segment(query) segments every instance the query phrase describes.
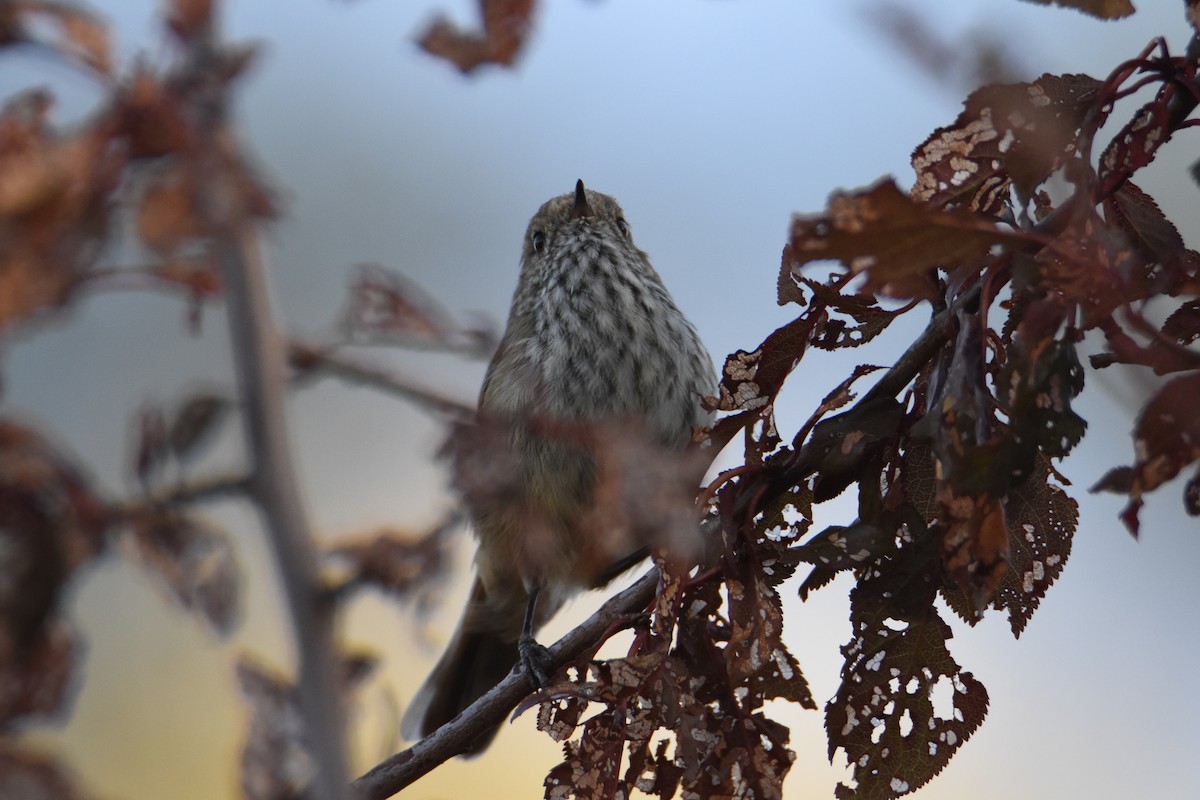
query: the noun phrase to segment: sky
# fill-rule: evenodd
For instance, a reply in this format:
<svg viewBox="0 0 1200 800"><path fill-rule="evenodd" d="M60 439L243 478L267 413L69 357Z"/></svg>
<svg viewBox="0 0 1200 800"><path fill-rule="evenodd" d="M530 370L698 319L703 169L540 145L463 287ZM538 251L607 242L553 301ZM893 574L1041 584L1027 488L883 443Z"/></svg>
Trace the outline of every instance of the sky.
<svg viewBox="0 0 1200 800"><path fill-rule="evenodd" d="M285 216L267 235L273 290L286 330L317 340L334 336L354 264L377 262L406 272L457 314L502 323L516 280L520 243L527 220L545 199L570 190L577 178L621 200L635 236L715 357L753 347L794 313L775 304L775 280L791 213L821 211L831 191L866 185L889 173L908 186L910 152L930 131L953 120L965 94L959 77L931 78L877 32L877 3L776 0L556 0L542 3L534 33L516 69L463 76L418 51L411 38L440 9L462 23L474 20L472 2L371 0L226 3L224 29L230 39L261 41L261 53L237 100L243 140L284 198ZM1090 434L1061 468L1083 508L1071 560L1018 642L1002 615L991 615L973 630L955 620L951 654L988 687L992 706L982 728L917 799L1173 797L1193 791L1200 705L1188 683L1200 653L1198 526L1180 511L1180 486L1168 486L1150 499L1136 543L1116 520L1122 500L1085 491L1112 465L1131 462L1130 414L1148 388L1140 378L1117 372L1092 379L1079 404ZM35 741L64 750L99 798L236 798L236 757L244 719L230 664L243 651L284 668L291 658L263 538L253 513L234 502L209 511L232 535L247 576L244 619L230 641L217 642L167 603L139 570L118 556L92 567L71 596L70 614L90 640L74 712L68 725L35 730ZM188 335L180 302L156 295L107 294L89 298L67 319L29 331L4 346L4 411L48 426L116 497L128 491L128 424L141 403L174 403L197 386L233 386L221 308L207 310L201 337ZM326 381L293 397L290 418L311 521L325 541L385 526L422 531L453 503L435 456L443 432L423 413L379 394ZM1014 0L943 0L909 5L950 41L984 31L1004 42L1027 73L1106 72L1161 33L1178 52L1187 39L1180 3L1151 3L1131 20L1111 24ZM344 636L385 659L360 701L355 769L363 770L395 748L394 720L438 654L465 594L471 545L464 536L458 554L462 573L432 625L418 626L407 609L368 595L348 609ZM485 758L448 764L404 794L410 798L535 797L560 751L526 716L502 733ZM786 585L786 636L819 701L833 695L849 628L845 577L801 604ZM857 360L888 363L923 322L917 315L868 352L807 359L779 403L780 427L793 429ZM779 707L797 757L785 789L789 798L830 797L843 765L828 765L821 714ZM1195 137L1180 136L1142 182L1197 247L1196 186L1182 172L1200 153ZM64 122L83 114L97 98L84 82L45 58L0 54L0 95L35 82L53 86ZM375 348L362 354L469 401L476 395L484 364ZM164 58L153 1L98 4L111 20L126 66L137 53ZM238 464L237 432L231 428L201 468L215 471ZM581 596L547 631L548 640L599 605L602 595ZM818 508L817 526L848 523L854 510L844 498Z"/></svg>

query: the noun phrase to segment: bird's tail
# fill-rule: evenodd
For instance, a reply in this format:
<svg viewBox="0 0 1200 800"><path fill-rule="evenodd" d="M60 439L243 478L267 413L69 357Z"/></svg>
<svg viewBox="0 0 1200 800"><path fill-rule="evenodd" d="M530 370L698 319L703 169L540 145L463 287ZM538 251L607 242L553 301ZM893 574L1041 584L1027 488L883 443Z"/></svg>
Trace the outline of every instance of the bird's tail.
<svg viewBox="0 0 1200 800"><path fill-rule="evenodd" d="M492 630L473 630L473 611L484 598L484 588L476 578L467 610L444 653L406 711L402 721L402 735L411 740L426 736L455 717L507 676L519 659L517 639ZM478 733L463 755L478 755L489 745L499 729L499 724Z"/></svg>

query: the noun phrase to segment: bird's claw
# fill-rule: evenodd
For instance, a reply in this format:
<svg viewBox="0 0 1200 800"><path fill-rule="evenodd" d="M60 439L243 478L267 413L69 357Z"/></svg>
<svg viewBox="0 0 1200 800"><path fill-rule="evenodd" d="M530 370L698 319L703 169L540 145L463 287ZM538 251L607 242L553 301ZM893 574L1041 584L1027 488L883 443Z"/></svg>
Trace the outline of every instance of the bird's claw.
<svg viewBox="0 0 1200 800"><path fill-rule="evenodd" d="M518 650L522 667L534 689L539 689L548 685L555 669L555 663L548 649L539 643L531 636L523 635L518 642Z"/></svg>

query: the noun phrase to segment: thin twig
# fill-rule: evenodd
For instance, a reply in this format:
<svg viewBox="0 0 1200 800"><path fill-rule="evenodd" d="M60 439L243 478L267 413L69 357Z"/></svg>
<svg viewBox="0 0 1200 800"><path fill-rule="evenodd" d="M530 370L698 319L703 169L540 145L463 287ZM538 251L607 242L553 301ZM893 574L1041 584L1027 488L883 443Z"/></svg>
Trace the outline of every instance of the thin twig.
<svg viewBox="0 0 1200 800"><path fill-rule="evenodd" d="M218 474L196 480L176 483L162 490L131 499L112 503L108 507L108 514L118 518L129 518L143 511L185 503L196 503L217 500L246 493L251 490L251 478L243 474Z"/></svg>
<svg viewBox="0 0 1200 800"><path fill-rule="evenodd" d="M318 347L294 340L287 345L289 360L301 377L328 375L340 378L349 382L363 384L403 398L444 415L455 417L466 417L474 414L474 407L456 399L410 382L375 366L365 364L335 353L331 349Z"/></svg>
<svg viewBox="0 0 1200 800"><path fill-rule="evenodd" d="M457 717L411 747L382 762L353 782L352 787L366 800L383 800L400 791L447 760L464 752L479 732L500 722L532 691L527 676L515 669L498 685L471 705ZM555 665L574 660L595 644L615 622L646 607L654 596L659 579L659 570L655 566L631 586L611 598L589 619L568 633L549 649Z"/></svg>

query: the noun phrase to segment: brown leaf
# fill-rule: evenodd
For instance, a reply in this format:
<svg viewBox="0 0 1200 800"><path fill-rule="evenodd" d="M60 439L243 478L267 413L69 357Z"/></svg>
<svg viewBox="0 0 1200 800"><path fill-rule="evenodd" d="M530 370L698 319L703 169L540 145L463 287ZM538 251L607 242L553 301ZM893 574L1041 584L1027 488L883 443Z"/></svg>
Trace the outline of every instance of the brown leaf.
<svg viewBox="0 0 1200 800"><path fill-rule="evenodd" d="M34 429L0 418L0 485L14 504L44 518L47 528L58 541L56 547L67 573L76 570L100 552L106 544L105 538L109 521L105 506L93 489L89 478L65 455Z"/></svg>
<svg viewBox="0 0 1200 800"><path fill-rule="evenodd" d="M1051 471L1049 461L1042 457L1038 465L1038 471L1008 496L1004 503L1010 547L1010 565L995 595L994 604L997 609L1007 609L1014 637L1019 637L1051 585L1061 573L1069 556L1078 518L1078 504L1059 487L1050 482Z"/></svg>
<svg viewBox="0 0 1200 800"><path fill-rule="evenodd" d="M297 800L309 796L307 790L316 770L308 749L308 733L299 706L295 686L286 678L244 656L238 660L236 670L239 686L248 707L249 717L245 738L241 752L241 789L246 800ZM352 691L374 670L375 659L369 656L357 655L342 655L339 667L343 691Z"/></svg>
<svg viewBox="0 0 1200 800"><path fill-rule="evenodd" d="M189 239L201 235L203 227L197 211L196 198L197 189L192 175L182 167L177 166L158 176L145 190L138 205L136 216L136 229L139 237L144 244L161 255L169 255Z"/></svg>
<svg viewBox="0 0 1200 800"><path fill-rule="evenodd" d="M228 536L221 530L191 514L172 509L162 508L138 514L132 518L130 543L141 564L163 589L182 607L197 614L217 635L226 636L233 630L239 608L241 575Z"/></svg>
<svg viewBox="0 0 1200 800"><path fill-rule="evenodd" d="M485 64L492 63L510 67L519 52L531 27L534 0L478 0L483 26L482 33L464 31L443 17L436 18L419 39L419 44L426 52L450 61L465 75Z"/></svg>
<svg viewBox="0 0 1200 800"><path fill-rule="evenodd" d="M1194 372L1171 379L1146 403L1136 424L1134 438L1137 460L1133 466L1112 471L1093 487L1091 491L1114 491L1128 494L1131 500L1122 517L1131 533L1136 536L1139 529L1137 513L1142 503L1142 495L1157 488L1175 477L1183 469L1200 458L1200 414L1196 414L1196 399L1200 394L1200 373Z"/></svg>
<svg viewBox="0 0 1200 800"><path fill-rule="evenodd" d="M119 148L112 147L111 133L103 122L60 137L49 129L46 118L50 104L49 95L36 92L23 94L10 101L0 113L0 329L35 316L48 309L64 304L100 254L100 244L108 233L109 199L124 160Z"/></svg>
<svg viewBox="0 0 1200 800"><path fill-rule="evenodd" d="M8 659L0 658L0 725L9 730L35 719L62 719L74 699L73 685L78 678L74 667L81 661L82 652L73 630L60 619L39 631L39 636L18 658Z"/></svg>
<svg viewBox="0 0 1200 800"><path fill-rule="evenodd" d="M804 708L815 710L816 706L807 683L796 660L783 642L783 614L777 593L764 581L756 580L752 585L744 585L737 581L728 581L730 637L724 653L730 684L748 691L745 707L756 708L765 700L780 698L797 703Z"/></svg>
<svg viewBox="0 0 1200 800"><path fill-rule="evenodd" d="M593 563L583 574L603 574L608 566L645 546L661 550L669 558L678 563L694 564L704 550L695 503L696 488L713 454L697 449L679 451L658 446L636 426L599 426L590 432L592 441L588 449L596 462L595 485L581 525L585 540L596 543L584 557Z"/></svg>
<svg viewBox="0 0 1200 800"><path fill-rule="evenodd" d="M912 163L917 178L912 191L914 199L939 207L959 207L994 216L1000 214L1009 206L1009 183L1015 183L1022 197L1032 198L1035 188L1074 155L1077 130L1096 100L1101 83L1085 75L1044 75L1032 83L990 85L974 91L964 103L965 108L952 125L937 129L913 152Z"/></svg>
<svg viewBox="0 0 1200 800"><path fill-rule="evenodd" d="M721 376L718 408L725 411L762 409L770 405L786 379L805 352L813 323L804 315L770 334L754 352L740 350L727 357Z"/></svg>
<svg viewBox="0 0 1200 800"><path fill-rule="evenodd" d="M890 179L867 189L852 193L839 193L832 196L825 216L794 217L791 233L792 254L798 265L829 259L840 261L856 273L865 273L868 279L862 291L879 293L898 298L932 298L939 294L932 278L937 267L949 267L986 255L994 246L1019 243L1024 238L1022 234L1000 228L979 215L960 209L944 211L914 201L901 192Z"/></svg>
<svg viewBox="0 0 1200 800"><path fill-rule="evenodd" d="M352 338L367 341L390 340L401 344L420 345L455 345L464 333L444 306L405 275L377 264L363 264L358 266L358 275L351 288L348 308L344 315L344 325Z"/></svg>
<svg viewBox="0 0 1200 800"><path fill-rule="evenodd" d="M145 407L138 411L132 462L133 471L144 486L149 486L159 473L169 457L169 452L166 420L161 408Z"/></svg>
<svg viewBox="0 0 1200 800"><path fill-rule="evenodd" d="M128 145L131 158L153 158L173 154L182 154L191 144L193 132L186 116L182 100L178 93L164 85L159 78L146 68L140 68L117 98L112 112L115 123Z"/></svg>
<svg viewBox="0 0 1200 800"><path fill-rule="evenodd" d="M1163 324L1162 333L1184 346L1194 343L1200 336L1200 300L1189 300L1184 303L1171 314Z"/></svg>
<svg viewBox="0 0 1200 800"><path fill-rule="evenodd" d="M213 7L213 0L170 0L166 15L167 24L171 31L183 41L188 42L208 29L211 23Z"/></svg>
<svg viewBox="0 0 1200 800"><path fill-rule="evenodd" d="M1004 507L1000 501L986 494L975 496L957 496L947 484L939 490L939 502L942 508L941 520L943 524L943 558L948 572L953 575L959 586L971 599L977 615L990 603L1009 566L1009 540Z"/></svg>
<svg viewBox="0 0 1200 800"><path fill-rule="evenodd" d="M246 800L297 800L304 796L316 770L307 747L307 735L292 684L243 656L237 664L237 678L249 712L249 722L241 754L241 788Z"/></svg>
<svg viewBox="0 0 1200 800"><path fill-rule="evenodd" d="M1145 104L1112 140L1099 159L1099 187L1096 192L1102 197L1119 187L1135 172L1153 161L1158 149L1172 136L1171 119L1166 96L1160 91L1159 96Z"/></svg>
<svg viewBox="0 0 1200 800"><path fill-rule="evenodd" d="M0 796L10 800L83 800L88 796L79 789L66 765L51 757L18 748L10 744L0 745Z"/></svg>
<svg viewBox="0 0 1200 800"><path fill-rule="evenodd" d="M446 524L421 537L385 530L356 542L346 543L331 551L331 555L343 561L349 574L348 581L364 584L406 600L416 598L419 605L429 591L445 579L448 571L448 545L445 534L453 525Z"/></svg>
<svg viewBox="0 0 1200 800"><path fill-rule="evenodd" d="M984 720L989 703L986 689L968 672L963 671L950 655L946 646L951 630L932 607L933 588L928 576L897 568L895 564L869 573L851 593L852 640L841 649L846 659L838 692L825 707L830 760L840 748L852 766L856 788L838 786L838 798L893 798L914 791L936 776ZM950 689L950 707L935 706L935 692L940 686Z"/></svg>
<svg viewBox="0 0 1200 800"><path fill-rule="evenodd" d="M88 66L106 75L111 73L111 55L107 29L101 21L78 8L63 5L57 6L65 40L71 48Z"/></svg>
<svg viewBox="0 0 1200 800"><path fill-rule="evenodd" d="M1076 9L1089 15L1103 19L1115 19L1132 15L1136 9L1130 0L1027 0L1025 1L1043 5L1054 5Z"/></svg>
<svg viewBox="0 0 1200 800"><path fill-rule="evenodd" d="M31 42L47 46L66 58L78 60L91 69L107 76L111 71L110 49L106 27L97 16L73 4L51 0L22 0L22 2L6 4L0 14L0 45ZM44 31L53 34L45 38L35 35Z"/></svg>
<svg viewBox="0 0 1200 800"><path fill-rule="evenodd" d="M194 457L199 450L213 439L220 424L232 407L231 401L225 396L209 392L200 392L186 399L177 410L169 428L168 439L170 446L176 457L182 461Z"/></svg>

